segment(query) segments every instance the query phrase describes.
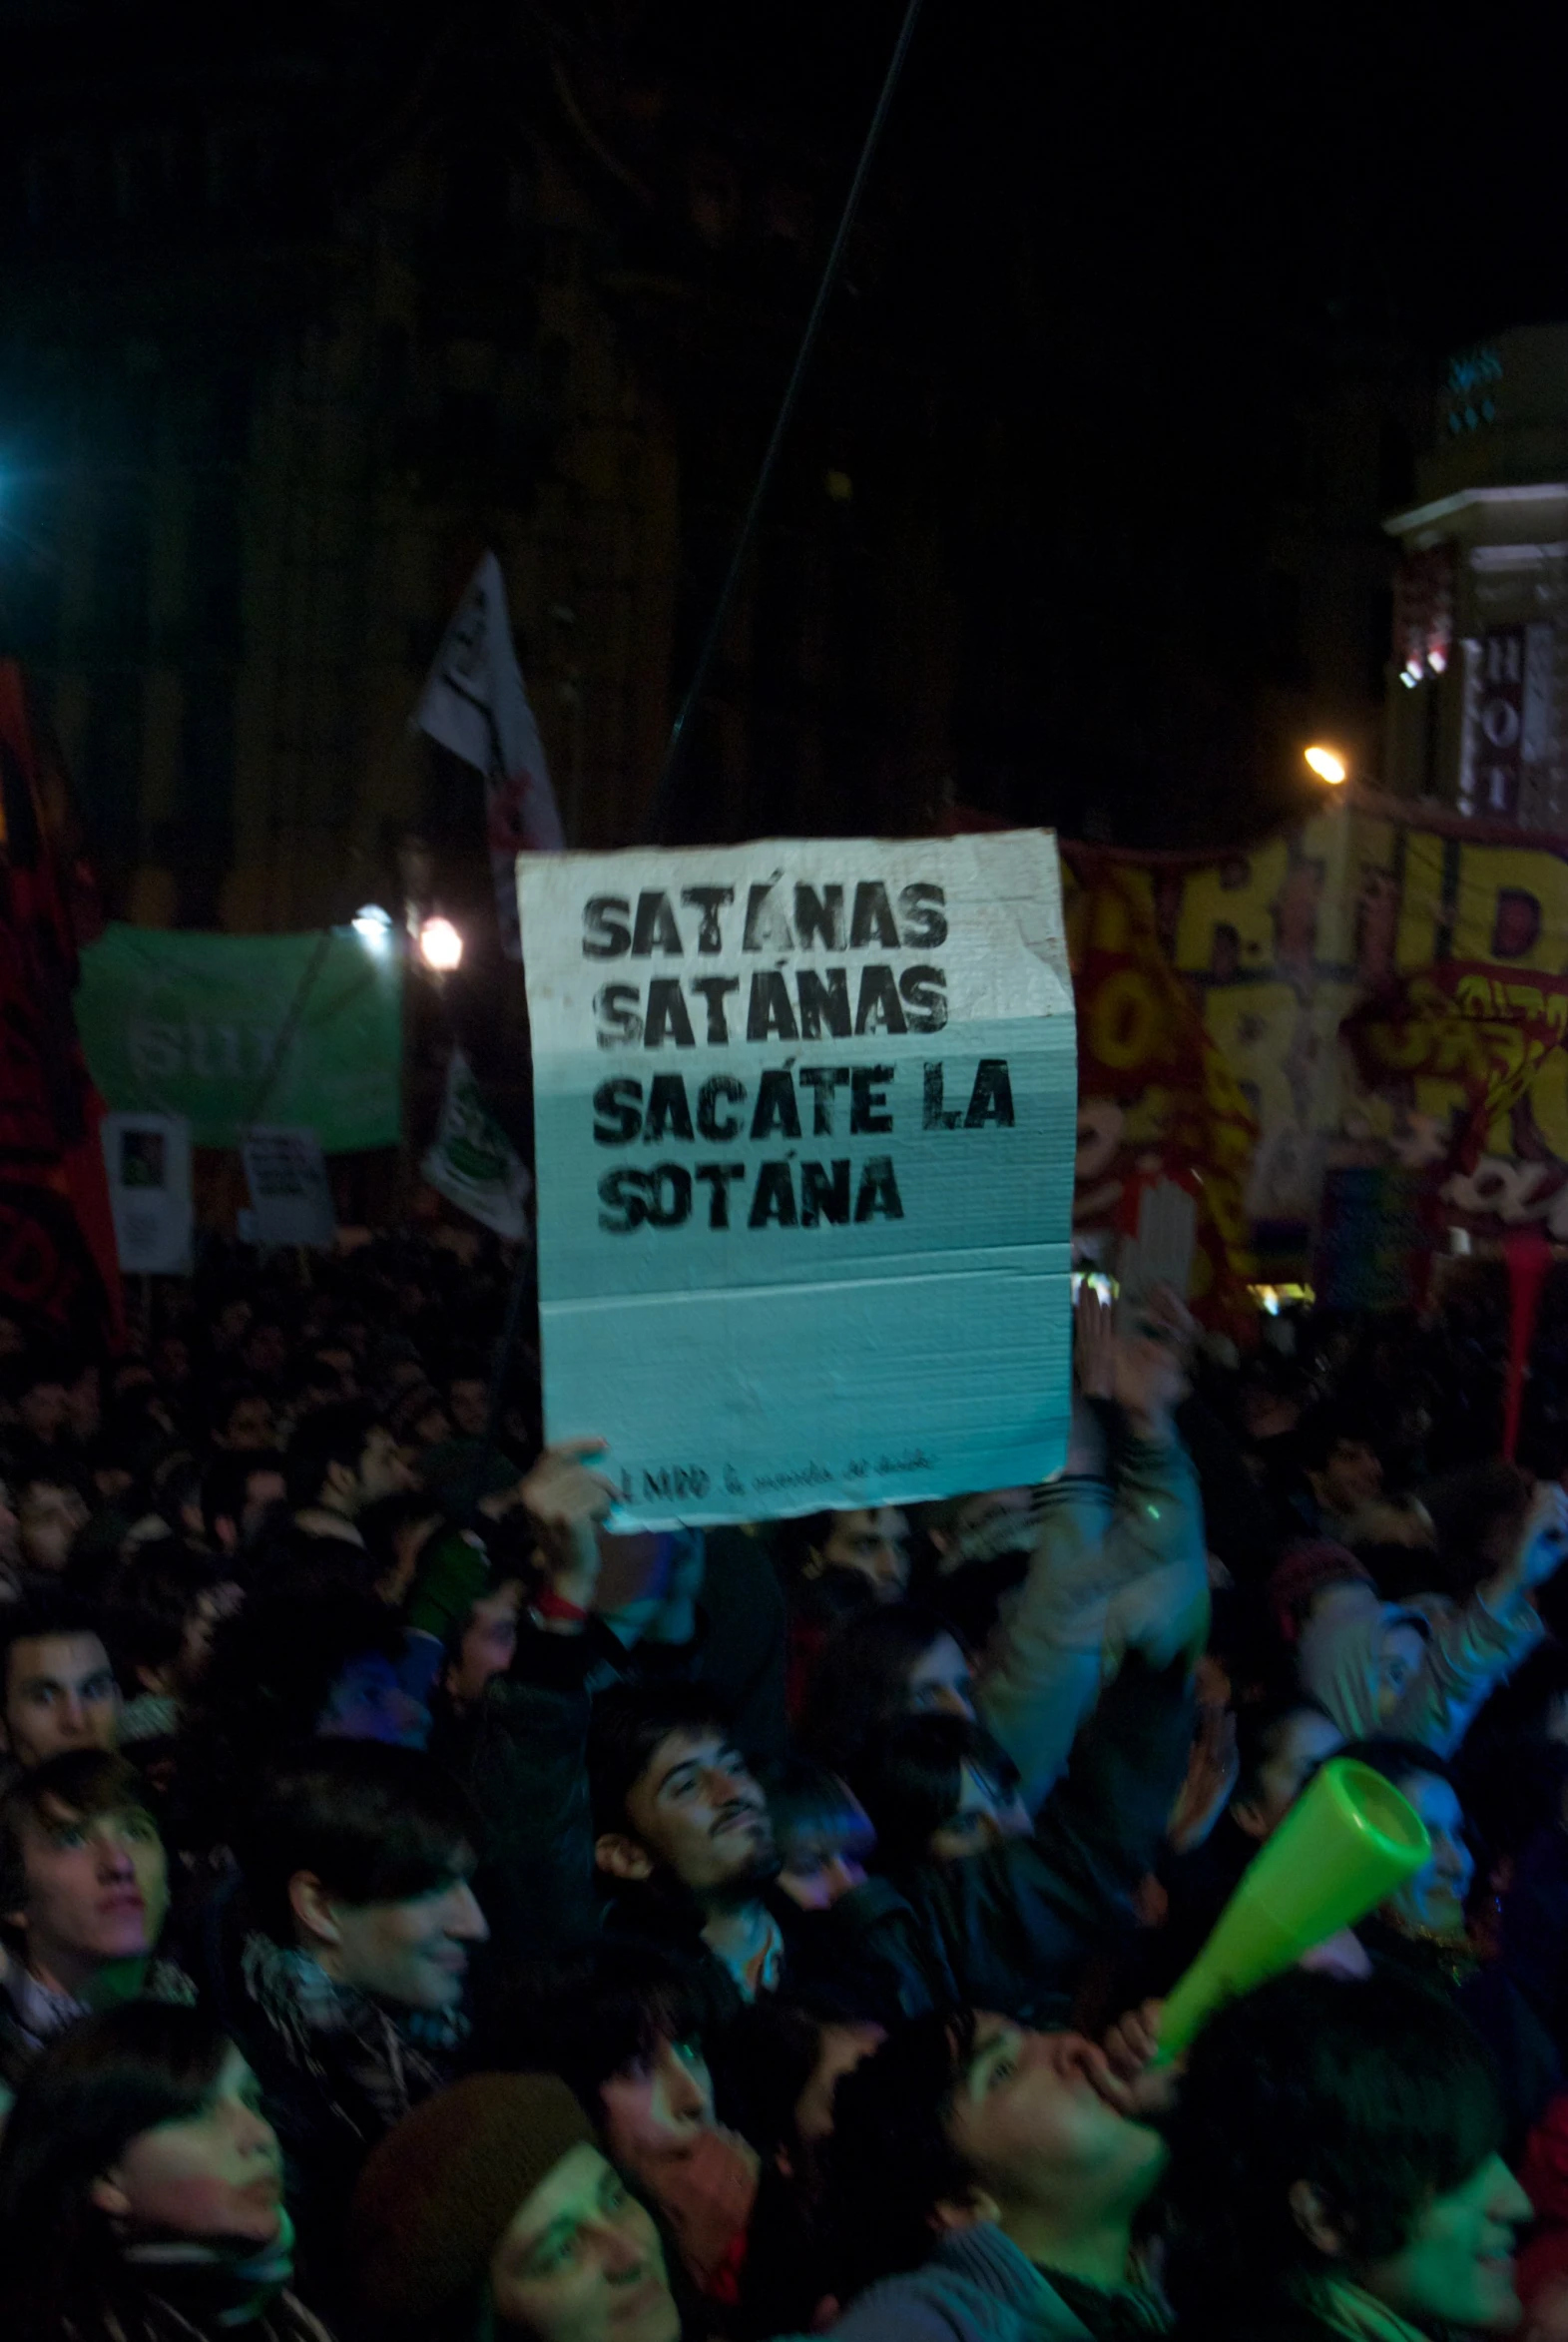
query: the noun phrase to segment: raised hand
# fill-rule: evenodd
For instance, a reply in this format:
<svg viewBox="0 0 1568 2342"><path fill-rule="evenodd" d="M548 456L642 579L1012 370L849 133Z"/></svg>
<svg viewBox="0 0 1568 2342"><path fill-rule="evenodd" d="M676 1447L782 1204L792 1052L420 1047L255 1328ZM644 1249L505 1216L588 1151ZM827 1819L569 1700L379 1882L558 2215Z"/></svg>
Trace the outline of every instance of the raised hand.
<svg viewBox="0 0 1568 2342"><path fill-rule="evenodd" d="M593 1460L607 1453L608 1443L598 1438L559 1443L543 1451L519 1486L519 1497L535 1529L540 1552L557 1603L582 1614L591 1606L600 1568L599 1526L608 1516L616 1498L612 1482L591 1467Z"/></svg>

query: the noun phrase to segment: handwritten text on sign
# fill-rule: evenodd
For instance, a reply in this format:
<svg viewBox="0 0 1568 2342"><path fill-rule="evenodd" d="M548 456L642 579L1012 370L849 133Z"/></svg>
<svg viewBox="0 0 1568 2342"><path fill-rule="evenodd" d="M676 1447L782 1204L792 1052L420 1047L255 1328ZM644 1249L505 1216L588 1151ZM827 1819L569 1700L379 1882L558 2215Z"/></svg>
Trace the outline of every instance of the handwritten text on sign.
<svg viewBox="0 0 1568 2342"><path fill-rule="evenodd" d="M771 843L726 849L519 860L534 1057L546 1415L551 1437L604 1432L630 1520L719 1519L911 1499L1032 1479L1058 1463L1065 1430L1067 1233L1075 1108L1073 1032L1054 842L1040 832L959 841Z"/></svg>

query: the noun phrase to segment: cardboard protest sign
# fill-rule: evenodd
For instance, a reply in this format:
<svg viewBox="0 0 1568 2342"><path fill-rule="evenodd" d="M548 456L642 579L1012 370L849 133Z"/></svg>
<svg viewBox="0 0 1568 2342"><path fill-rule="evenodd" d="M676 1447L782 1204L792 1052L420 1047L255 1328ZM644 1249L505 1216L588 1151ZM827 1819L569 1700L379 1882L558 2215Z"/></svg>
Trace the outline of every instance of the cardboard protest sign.
<svg viewBox="0 0 1568 2342"><path fill-rule="evenodd" d="M150 1114L110 1114L103 1119L101 1131L120 1268L124 1274L190 1274L192 1266L193 1211L190 1124L181 1116Z"/></svg>
<svg viewBox="0 0 1568 2342"><path fill-rule="evenodd" d="M941 841L767 842L726 849L518 858L535 1089L540 1304L547 1436L605 1435L628 1525L748 1518L909 1500L1034 1481L1062 1464L1069 1411L1069 1232L1076 1098L1075 1042L1055 841L1040 831Z"/></svg>
<svg viewBox="0 0 1568 2342"><path fill-rule="evenodd" d="M526 1206L532 1183L529 1173L489 1111L463 1052L452 1050L440 1121L434 1138L420 1165L424 1180L471 1217L504 1238L521 1239L527 1228Z"/></svg>
<svg viewBox="0 0 1568 2342"><path fill-rule="evenodd" d="M248 1239L260 1245L331 1247L335 1234L334 1207L319 1139L312 1129L256 1125L243 1136L241 1151L252 1200Z"/></svg>

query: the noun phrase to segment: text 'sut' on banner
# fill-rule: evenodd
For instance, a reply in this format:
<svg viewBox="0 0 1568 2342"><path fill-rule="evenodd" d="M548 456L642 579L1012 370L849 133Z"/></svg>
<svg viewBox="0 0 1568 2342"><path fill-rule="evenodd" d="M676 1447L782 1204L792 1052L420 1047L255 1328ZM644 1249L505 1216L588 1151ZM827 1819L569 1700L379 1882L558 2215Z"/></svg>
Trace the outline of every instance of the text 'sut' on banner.
<svg viewBox="0 0 1568 2342"><path fill-rule="evenodd" d="M1035 831L928 842L767 842L725 849L518 858L534 1065L540 1301L547 1436L604 1435L627 1526L742 1519L906 1501L1035 1481L1062 1464L1070 1407L1070 1228L1076 1108L1075 1031L1055 839Z"/></svg>

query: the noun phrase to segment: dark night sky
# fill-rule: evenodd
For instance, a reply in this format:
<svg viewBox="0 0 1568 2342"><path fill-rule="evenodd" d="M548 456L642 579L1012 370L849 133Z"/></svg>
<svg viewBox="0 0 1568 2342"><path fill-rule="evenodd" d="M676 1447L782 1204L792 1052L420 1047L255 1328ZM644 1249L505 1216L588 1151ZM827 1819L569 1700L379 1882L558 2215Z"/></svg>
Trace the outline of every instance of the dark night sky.
<svg viewBox="0 0 1568 2342"><path fill-rule="evenodd" d="M926 0L916 48L770 518L784 528L820 493L824 457L855 474L854 528L885 550L917 502L936 539L955 637L951 765L960 793L1009 816L1078 825L1099 806L1119 837L1219 835L1271 816L1252 704L1271 655L1257 620L1292 416L1347 377L1419 387L1445 351L1512 323L1566 315L1560 15L1506 4L1468 20L1394 9L1068 11L1026 0ZM617 106L617 88L664 94L650 146L760 141L810 185L813 254L821 254L902 12L897 0L480 0L436 14L407 0L319 0L198 26L161 0L0 0L13 71L0 122L26 120L26 26L67 26L78 69L164 55L181 80L222 84L226 49L357 59L342 86L394 90L438 32L453 30L452 109L549 118L548 52L578 61L613 143L640 164L636 108ZM811 282L770 293L781 329L739 354L740 412L733 479L711 493L707 551L690 557L678 690L767 426ZM1382 510L1374 489L1352 523L1375 552ZM503 58L464 82L462 43Z"/></svg>

